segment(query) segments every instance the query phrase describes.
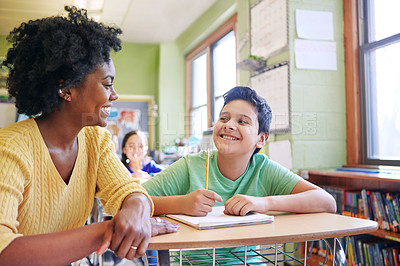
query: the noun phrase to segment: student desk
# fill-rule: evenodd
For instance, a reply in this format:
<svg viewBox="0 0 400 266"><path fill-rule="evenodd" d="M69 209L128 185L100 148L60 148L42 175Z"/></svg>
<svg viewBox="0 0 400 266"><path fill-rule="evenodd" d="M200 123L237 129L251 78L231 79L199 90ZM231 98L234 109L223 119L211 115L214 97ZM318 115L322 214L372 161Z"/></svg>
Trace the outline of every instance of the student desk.
<svg viewBox="0 0 400 266"><path fill-rule="evenodd" d="M314 213L310 214L292 214L275 216L274 223L205 230L198 230L184 224L180 223L180 230L176 233L156 236L151 239L148 250L159 250L159 261L160 265L169 265L169 249L213 248L270 244L290 242L303 242L308 243L306 241L340 237L368 233L372 232L378 229L378 224L373 221L349 217L336 214L322 213ZM176 221L166 218L166 219L176 223Z"/></svg>

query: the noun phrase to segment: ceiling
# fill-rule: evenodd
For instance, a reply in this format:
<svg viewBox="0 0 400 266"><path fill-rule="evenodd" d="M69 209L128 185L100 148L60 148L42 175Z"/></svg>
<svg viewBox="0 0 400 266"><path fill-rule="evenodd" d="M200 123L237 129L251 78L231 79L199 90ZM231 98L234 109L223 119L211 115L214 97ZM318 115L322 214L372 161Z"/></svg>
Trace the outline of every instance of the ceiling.
<svg viewBox="0 0 400 266"><path fill-rule="evenodd" d="M0 35L7 35L15 27L28 20L57 15L65 15L64 9L64 5L75 5L79 7L85 7L88 11L89 16L100 19L104 23L117 25L122 29L123 33L121 39L126 42L143 43L161 43L174 41L182 33L203 13L218 0L0 0Z"/></svg>

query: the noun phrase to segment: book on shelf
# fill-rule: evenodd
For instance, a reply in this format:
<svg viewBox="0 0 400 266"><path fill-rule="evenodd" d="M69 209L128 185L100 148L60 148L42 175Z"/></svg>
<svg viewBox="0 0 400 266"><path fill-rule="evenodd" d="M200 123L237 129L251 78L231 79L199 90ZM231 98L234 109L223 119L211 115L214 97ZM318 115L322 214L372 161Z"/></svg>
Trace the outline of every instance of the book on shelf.
<svg viewBox="0 0 400 266"><path fill-rule="evenodd" d="M211 212L206 215L201 217L185 215L179 215L171 214L165 215L170 218L186 224L200 230L205 229L210 229L228 227L249 225L271 223L274 221L274 216L265 214L257 213L252 212L248 214L243 216L227 215L223 213L225 206L220 206L218 207L213 207Z"/></svg>
<svg viewBox="0 0 400 266"><path fill-rule="evenodd" d="M349 265L358 265L362 266L367 265L395 265L398 260L398 250L400 243L395 242L382 239L378 238L368 235L359 235L350 237L349 247L356 247L349 251L348 255Z"/></svg>
<svg viewBox="0 0 400 266"><path fill-rule="evenodd" d="M378 190L374 191L363 189L360 191L349 191L343 188L327 187L322 187L335 198L337 205L337 212L344 215L360 218L364 218L377 221L380 229L397 233L400 233L400 201L399 192L386 192Z"/></svg>

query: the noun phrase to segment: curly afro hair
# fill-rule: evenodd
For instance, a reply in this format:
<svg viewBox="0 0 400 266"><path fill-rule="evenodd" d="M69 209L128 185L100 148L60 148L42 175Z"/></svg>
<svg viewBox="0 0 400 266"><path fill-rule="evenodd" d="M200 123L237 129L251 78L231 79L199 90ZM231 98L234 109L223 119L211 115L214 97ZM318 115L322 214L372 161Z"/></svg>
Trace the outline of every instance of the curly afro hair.
<svg viewBox="0 0 400 266"><path fill-rule="evenodd" d="M59 88L71 88L83 81L87 74L91 73L100 65L110 60L110 52L111 48L116 52L121 50L121 41L117 36L123 32L118 28L104 25L88 18L86 10L65 6L65 10L69 13L68 18L59 16L40 19L23 23L18 27L11 31L7 39L12 45L3 64L9 69L9 76L7 80L7 86L10 97L14 98L18 112L31 117L37 115L45 115L53 111L62 101L58 94Z"/></svg>

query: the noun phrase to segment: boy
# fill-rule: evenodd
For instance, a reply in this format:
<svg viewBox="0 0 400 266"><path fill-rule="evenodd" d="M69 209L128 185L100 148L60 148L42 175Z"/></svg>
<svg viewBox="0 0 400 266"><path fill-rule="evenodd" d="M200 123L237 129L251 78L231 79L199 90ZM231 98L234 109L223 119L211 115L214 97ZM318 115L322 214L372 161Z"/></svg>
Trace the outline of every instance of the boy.
<svg viewBox="0 0 400 266"><path fill-rule="evenodd" d="M208 190L204 189L205 177L206 153L185 156L170 166L159 175L143 184L153 199L155 208L154 215L177 213L198 216L206 216L214 205L225 205L225 214L244 215L251 211L262 213L269 211L279 211L299 213L322 212L336 212L336 202L329 193L305 180L278 164L268 159L266 155L257 153L265 145L269 132L269 128L272 116L270 108L266 101L253 90L246 87L235 87L224 95L224 105L213 130L213 139L217 150L209 153L209 171Z"/></svg>

